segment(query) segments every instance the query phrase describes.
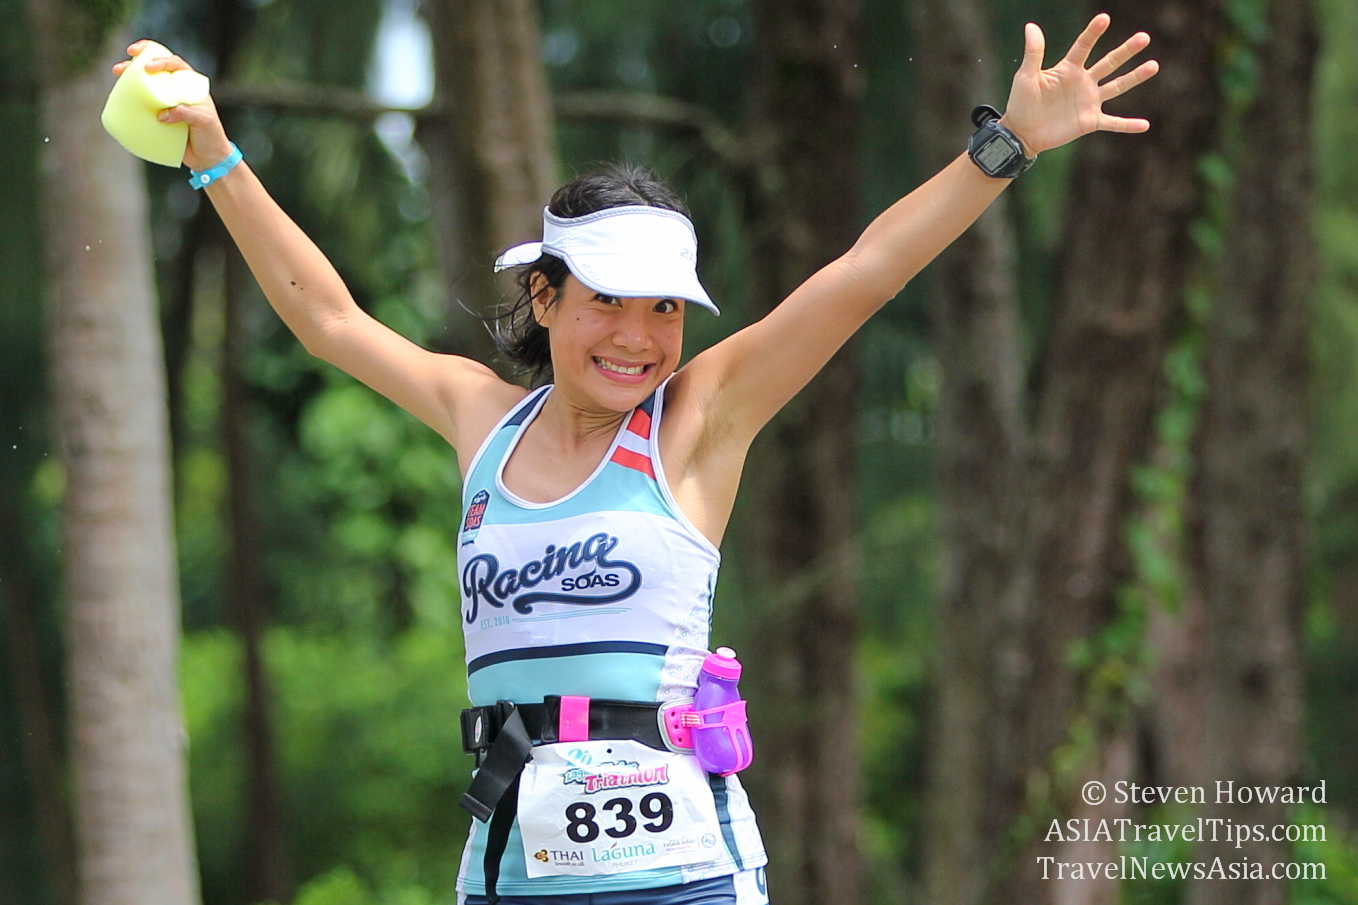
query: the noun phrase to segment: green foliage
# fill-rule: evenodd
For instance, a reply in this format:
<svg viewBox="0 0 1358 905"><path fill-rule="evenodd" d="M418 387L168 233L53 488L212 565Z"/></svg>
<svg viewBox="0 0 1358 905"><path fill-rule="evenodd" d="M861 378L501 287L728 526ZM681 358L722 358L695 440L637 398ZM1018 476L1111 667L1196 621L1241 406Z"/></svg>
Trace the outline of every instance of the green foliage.
<svg viewBox="0 0 1358 905"><path fill-rule="evenodd" d="M234 74L237 78L265 80L284 79L354 88L363 88L382 6L381 0L346 0L341 10L332 0L277 0L258 4L257 20L249 35Z"/></svg>
<svg viewBox="0 0 1358 905"><path fill-rule="evenodd" d="M455 459L443 439L394 406L346 378L337 377L305 408L298 426L302 458L294 463L290 484L299 489L312 506L324 512L331 567L320 577L309 569L290 590L310 619L327 612L337 621L354 621L360 613L368 624L381 625L384 617L371 608L384 600L389 602L388 614L399 628L413 621L432 626L458 627L459 588L456 563L457 522L460 516L460 486Z"/></svg>
<svg viewBox="0 0 1358 905"><path fill-rule="evenodd" d="M1123 879L1120 888L1123 905L1179 905L1189 884L1187 880L1163 873L1158 879L1154 874ZM1119 846L1118 853L1129 858L1146 859L1146 864L1182 864L1194 861L1197 857L1193 843L1186 842L1181 838L1173 839L1131 841ZM1199 816L1170 806L1152 808L1138 813L1134 819L1144 822L1185 824Z"/></svg>
<svg viewBox="0 0 1358 905"><path fill-rule="evenodd" d="M1328 827L1324 840L1298 842L1293 848L1292 859L1298 862L1324 864L1324 878L1298 880L1291 884L1292 905L1358 905L1358 836L1342 827L1342 822L1334 820L1336 813L1318 806L1308 805L1298 808L1291 818L1293 822Z"/></svg>
<svg viewBox="0 0 1358 905"><path fill-rule="evenodd" d="M437 896L420 886L406 886L373 890L346 867L338 867L305 884L293 901L293 905L433 905L447 900L447 896Z"/></svg>
<svg viewBox="0 0 1358 905"><path fill-rule="evenodd" d="M1355 620L1354 576L1358 574L1358 445L1352 423L1358 407L1358 169L1353 165L1358 126L1351 112L1358 101L1358 61L1351 49L1358 44L1358 5L1346 0L1321 0L1317 5L1323 45L1317 68L1315 128L1317 182L1315 232L1321 253L1313 320L1312 454L1309 477L1317 570L1309 619L1308 735L1314 774L1328 780L1334 799L1352 824L1358 811L1358 765L1353 756L1358 736L1353 717L1358 700L1358 659L1352 642Z"/></svg>
<svg viewBox="0 0 1358 905"><path fill-rule="evenodd" d="M461 754L457 713L467 705L460 632L412 628L388 648L361 634L320 634L298 628L272 629L265 646L266 665L273 694L272 710L296 866L301 876L312 877L345 865L380 891L422 888L449 894L459 861L458 847L468 820L457 804L470 776L470 761ZM214 629L185 636L180 677L191 744L191 784L199 835L201 867L207 889L231 888L238 869L245 776L240 720L243 696L239 641L229 632ZM343 871L320 884L316 895L338 896L346 888ZM362 901L401 903L419 899L386 897Z"/></svg>
<svg viewBox="0 0 1358 905"><path fill-rule="evenodd" d="M106 51L108 40L118 28L129 21L140 4L140 0L51 0L59 6L60 37L56 46L65 56L63 63L70 73L82 73L101 62Z"/></svg>
<svg viewBox="0 0 1358 905"><path fill-rule="evenodd" d="M367 905L370 897L365 885L349 868L340 867L332 870L312 880L301 889L294 901L294 905Z"/></svg>

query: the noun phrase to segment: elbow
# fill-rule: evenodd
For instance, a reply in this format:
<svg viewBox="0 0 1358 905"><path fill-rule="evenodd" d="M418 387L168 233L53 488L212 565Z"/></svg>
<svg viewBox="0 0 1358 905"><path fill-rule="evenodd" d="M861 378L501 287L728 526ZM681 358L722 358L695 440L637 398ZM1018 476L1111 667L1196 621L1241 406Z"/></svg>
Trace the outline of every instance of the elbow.
<svg viewBox="0 0 1358 905"><path fill-rule="evenodd" d="M854 294L863 298L876 309L882 307L900 292L915 271L904 272L898 268L886 266L874 256L865 254L855 246L844 254L838 261L836 265L846 283L853 287Z"/></svg>
<svg viewBox="0 0 1358 905"><path fill-rule="evenodd" d="M320 320L304 326L300 326L293 331L303 348L312 356L334 365L336 356L344 341L346 318L341 316Z"/></svg>

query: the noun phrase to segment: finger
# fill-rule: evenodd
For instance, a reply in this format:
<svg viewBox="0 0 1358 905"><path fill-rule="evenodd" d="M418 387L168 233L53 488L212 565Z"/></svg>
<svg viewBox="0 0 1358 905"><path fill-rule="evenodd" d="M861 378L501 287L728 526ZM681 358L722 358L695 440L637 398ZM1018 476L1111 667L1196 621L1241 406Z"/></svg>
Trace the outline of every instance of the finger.
<svg viewBox="0 0 1358 905"><path fill-rule="evenodd" d="M144 48L146 43L146 39L140 39L127 47L127 53L131 56L137 56Z"/></svg>
<svg viewBox="0 0 1358 905"><path fill-rule="evenodd" d="M147 72L191 70L191 66L178 55L153 58L147 62L144 67Z"/></svg>
<svg viewBox="0 0 1358 905"><path fill-rule="evenodd" d="M121 74L131 62L130 60L128 61L124 61L117 63L112 66L112 71L115 76L121 75Z"/></svg>
<svg viewBox="0 0 1358 905"><path fill-rule="evenodd" d="M1072 45L1064 59L1083 68L1096 43L1107 29L1111 21L1110 17L1104 13L1099 13L1086 27Z"/></svg>
<svg viewBox="0 0 1358 905"><path fill-rule="evenodd" d="M1125 118L1106 115L1102 115L1096 128L1100 131L1106 131L1128 133L1139 133L1149 131L1151 122L1142 118Z"/></svg>
<svg viewBox="0 0 1358 905"><path fill-rule="evenodd" d="M1020 73L1035 76L1041 73L1045 51L1045 37L1040 27L1035 23L1030 22L1025 25L1024 36L1025 40L1024 55L1019 69Z"/></svg>
<svg viewBox="0 0 1358 905"><path fill-rule="evenodd" d="M157 115L158 120L165 123L175 123L189 121L195 119L194 112L191 105L181 105L183 104L161 110Z"/></svg>
<svg viewBox="0 0 1358 905"><path fill-rule="evenodd" d="M1152 60L1143 63L1131 72L1100 85L1099 90L1099 99L1101 103L1121 95L1154 76L1159 70L1158 61Z"/></svg>
<svg viewBox="0 0 1358 905"><path fill-rule="evenodd" d="M1146 48L1150 42L1150 36L1144 32L1139 32L1128 39L1089 68L1088 73L1097 81L1101 81L1111 75L1135 55Z"/></svg>
<svg viewBox="0 0 1358 905"><path fill-rule="evenodd" d="M157 117L161 122L171 123L186 122L192 125L204 125L208 124L217 117L217 111L210 97L201 104L183 104L164 109L158 112Z"/></svg>

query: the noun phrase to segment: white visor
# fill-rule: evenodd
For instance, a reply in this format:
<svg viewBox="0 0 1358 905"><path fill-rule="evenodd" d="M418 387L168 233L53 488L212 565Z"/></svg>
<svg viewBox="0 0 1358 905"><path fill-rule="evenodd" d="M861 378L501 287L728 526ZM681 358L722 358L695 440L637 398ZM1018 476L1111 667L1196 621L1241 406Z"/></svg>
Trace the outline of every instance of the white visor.
<svg viewBox="0 0 1358 905"><path fill-rule="evenodd" d="M597 292L616 297L653 297L685 299L716 313L720 312L696 277L697 238L690 220L678 212L653 206L635 205L607 209L575 218L561 218L544 209L543 241L517 245L504 252L495 262L495 271L536 261L543 252L562 258L578 281Z"/></svg>

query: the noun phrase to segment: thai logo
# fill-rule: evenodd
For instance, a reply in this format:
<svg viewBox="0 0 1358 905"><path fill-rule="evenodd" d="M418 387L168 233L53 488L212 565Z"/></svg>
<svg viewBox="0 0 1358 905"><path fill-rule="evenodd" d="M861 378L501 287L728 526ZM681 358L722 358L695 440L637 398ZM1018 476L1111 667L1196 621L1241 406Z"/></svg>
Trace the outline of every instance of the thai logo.
<svg viewBox="0 0 1358 905"><path fill-rule="evenodd" d="M468 560L462 572L462 591L468 606L466 623L474 624L483 600L490 607L502 608L508 603L520 614L530 614L536 604L543 603L589 606L617 602L634 595L641 585L641 571L632 562L611 559L610 555L620 542L618 538L603 532L566 546L547 545L542 556L514 568L502 568L494 554L481 554Z"/></svg>
<svg viewBox="0 0 1358 905"><path fill-rule="evenodd" d="M586 794L607 790L669 784L668 764L642 769L637 762L618 761L601 763L589 768L574 768L567 770L563 776L563 784L584 784Z"/></svg>
<svg viewBox="0 0 1358 905"><path fill-rule="evenodd" d="M461 536L460 545L472 544L479 532L489 500L489 494L485 489L481 489L474 495L468 508L460 534Z"/></svg>

